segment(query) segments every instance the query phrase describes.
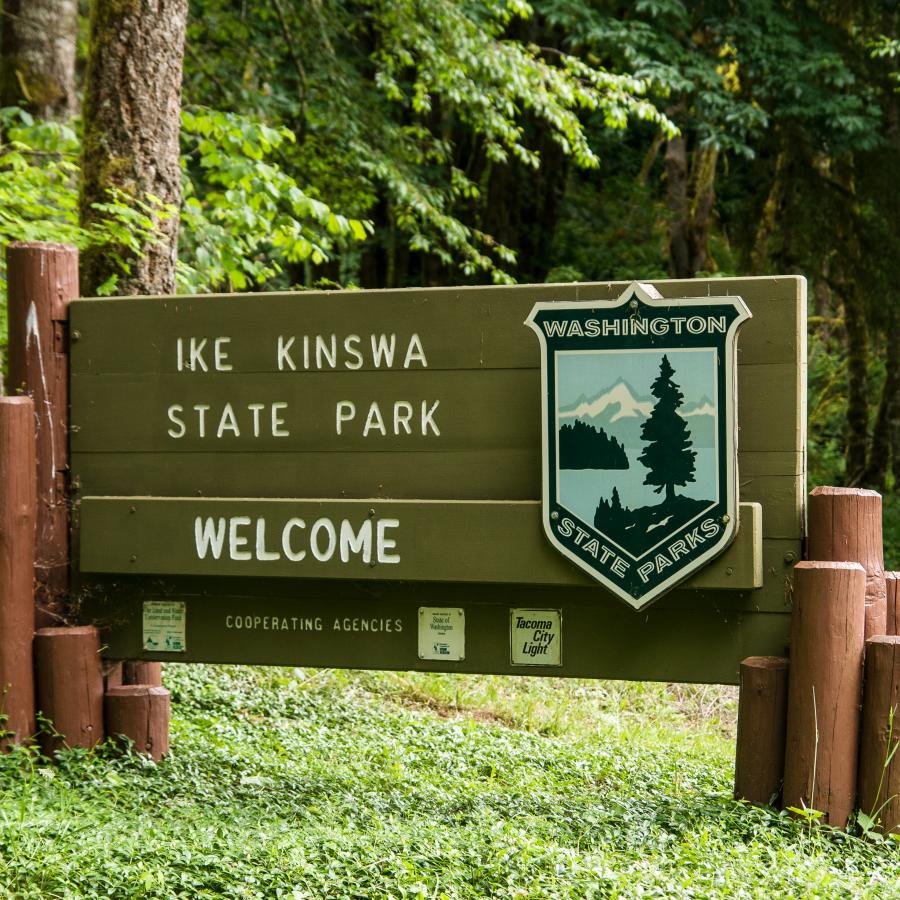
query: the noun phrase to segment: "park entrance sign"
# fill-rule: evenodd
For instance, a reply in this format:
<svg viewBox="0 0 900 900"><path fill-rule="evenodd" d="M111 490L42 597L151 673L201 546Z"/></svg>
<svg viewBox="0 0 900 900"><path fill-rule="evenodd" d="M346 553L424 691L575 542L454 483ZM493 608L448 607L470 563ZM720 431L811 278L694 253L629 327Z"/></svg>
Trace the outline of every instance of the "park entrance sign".
<svg viewBox="0 0 900 900"><path fill-rule="evenodd" d="M650 286L634 283L611 305L600 308L577 302L537 302L527 322L540 338L542 355L543 435L543 524L550 542L565 556L630 605L639 610L719 554L732 542L738 527L735 427L736 334L750 314L740 297L690 298L674 306Z"/></svg>
<svg viewBox="0 0 900 900"><path fill-rule="evenodd" d="M805 489L805 281L788 277L620 283L185 297L83 299L70 304L73 566L81 619L101 625L110 658L256 663L734 682L743 657L784 652L789 608L784 578L801 551ZM548 541L548 523L565 527L564 516L589 534L574 547L591 555L589 566ZM578 467L578 453L602 453L602 469ZM569 322L565 335L545 331L554 314ZM595 348L590 331L606 327L606 342ZM610 562L630 575L622 590ZM579 367L597 368L581 388Z"/></svg>

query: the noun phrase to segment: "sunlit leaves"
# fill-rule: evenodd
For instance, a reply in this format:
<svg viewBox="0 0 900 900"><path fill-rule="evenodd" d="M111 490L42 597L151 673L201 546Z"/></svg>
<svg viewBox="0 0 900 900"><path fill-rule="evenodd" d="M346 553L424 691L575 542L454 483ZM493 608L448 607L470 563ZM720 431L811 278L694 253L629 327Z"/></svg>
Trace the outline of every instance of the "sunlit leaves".
<svg viewBox="0 0 900 900"><path fill-rule="evenodd" d="M180 286L186 291L208 291L223 288L242 290L267 283L283 271L283 263L323 263L345 242L365 239L371 232L371 223L338 214L327 204L309 194L285 170L278 157L284 146L296 139L288 128L274 128L253 118L225 112L195 108L183 112L185 195L183 213L184 251L179 269Z"/></svg>

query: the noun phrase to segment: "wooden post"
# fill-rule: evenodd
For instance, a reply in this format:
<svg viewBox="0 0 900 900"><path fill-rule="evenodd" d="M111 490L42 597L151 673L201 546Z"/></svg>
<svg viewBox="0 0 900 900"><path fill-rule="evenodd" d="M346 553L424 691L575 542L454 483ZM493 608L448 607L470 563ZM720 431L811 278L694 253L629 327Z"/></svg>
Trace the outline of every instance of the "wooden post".
<svg viewBox="0 0 900 900"><path fill-rule="evenodd" d="M35 575L38 583L36 627L60 623L64 619L69 577L69 537L67 500L68 356L67 303L78 295L78 251L70 246L40 242L16 242L7 246L10 392L24 391L34 399L37 428L37 461L38 499Z"/></svg>
<svg viewBox="0 0 900 900"><path fill-rule="evenodd" d="M784 772L784 760L789 661L786 657L748 657L740 664L740 690L735 773L735 797L760 805L772 804L779 795Z"/></svg>
<svg viewBox="0 0 900 900"><path fill-rule="evenodd" d="M103 675L100 654L100 641L98 629L93 626L44 628L35 633L35 653L37 676L38 709L52 722L56 734L41 734L42 751L48 756L61 747L91 747L104 740L103 711Z"/></svg>
<svg viewBox="0 0 900 900"><path fill-rule="evenodd" d="M161 672L161 664L157 662L135 661L130 660L123 663L122 685L162 686Z"/></svg>
<svg viewBox="0 0 900 900"><path fill-rule="evenodd" d="M825 813L818 821L843 829L854 807L857 767L864 646L866 574L859 563L838 562L800 562L794 569L794 604L791 627L791 667L789 684L783 806L818 810Z"/></svg>
<svg viewBox="0 0 900 900"><path fill-rule="evenodd" d="M26 397L0 397L0 751L10 740L20 743L31 738L35 731L35 708L33 662L34 604L34 562L36 503L36 479L34 409L32 401Z"/></svg>
<svg viewBox="0 0 900 900"><path fill-rule="evenodd" d="M866 572L866 638L887 633L886 585L883 565L882 498L876 491L849 488L819 487L812 491L809 498L808 517L809 528L807 557L812 560L857 562L863 566Z"/></svg>
<svg viewBox="0 0 900 900"><path fill-rule="evenodd" d="M858 785L860 810L880 821L883 832L900 831L900 752L888 760L900 740L900 636L876 636L868 640L866 650L864 696L860 746L859 781Z"/></svg>
<svg viewBox="0 0 900 900"><path fill-rule="evenodd" d="M900 572L888 572L885 574L886 582L887 608L886 625L886 633L889 635L896 635L900 629Z"/></svg>
<svg viewBox="0 0 900 900"><path fill-rule="evenodd" d="M108 734L116 736L123 736L133 741L135 752L148 755L158 762L168 751L168 731L170 708L169 692L162 687L149 685L124 685L108 689L105 700L106 722Z"/></svg>

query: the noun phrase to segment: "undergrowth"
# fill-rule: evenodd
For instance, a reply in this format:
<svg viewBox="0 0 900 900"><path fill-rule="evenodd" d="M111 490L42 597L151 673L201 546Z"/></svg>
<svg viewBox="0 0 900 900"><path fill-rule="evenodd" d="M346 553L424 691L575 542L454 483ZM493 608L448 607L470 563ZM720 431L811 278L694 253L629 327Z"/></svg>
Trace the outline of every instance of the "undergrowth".
<svg viewBox="0 0 900 900"><path fill-rule="evenodd" d="M369 898L805 897L900 896L900 857L893 844L875 844L831 829L810 829L781 815L731 800L734 693L728 689L512 678L170 665L164 675L173 698L172 753L158 766L134 756L118 757L109 749L64 752L55 765L23 749L0 757L0 883L12 898L90 897Z"/></svg>

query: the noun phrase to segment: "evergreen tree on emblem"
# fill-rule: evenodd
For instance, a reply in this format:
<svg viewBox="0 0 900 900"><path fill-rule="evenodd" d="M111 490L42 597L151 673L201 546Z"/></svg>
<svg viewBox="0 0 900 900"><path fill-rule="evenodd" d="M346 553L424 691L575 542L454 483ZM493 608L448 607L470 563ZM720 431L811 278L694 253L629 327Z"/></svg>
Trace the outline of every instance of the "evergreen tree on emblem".
<svg viewBox="0 0 900 900"><path fill-rule="evenodd" d="M677 411L682 405L684 398L679 386L672 381L674 370L665 354L660 364L660 372L651 388L651 394L658 399L650 416L641 426L641 437L647 444L638 459L649 470L643 483L655 487L655 492L660 493L665 487L665 500L669 501L675 498L674 488L694 481L696 452L691 450L692 442L688 424Z"/></svg>

